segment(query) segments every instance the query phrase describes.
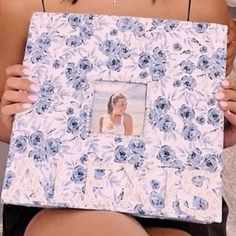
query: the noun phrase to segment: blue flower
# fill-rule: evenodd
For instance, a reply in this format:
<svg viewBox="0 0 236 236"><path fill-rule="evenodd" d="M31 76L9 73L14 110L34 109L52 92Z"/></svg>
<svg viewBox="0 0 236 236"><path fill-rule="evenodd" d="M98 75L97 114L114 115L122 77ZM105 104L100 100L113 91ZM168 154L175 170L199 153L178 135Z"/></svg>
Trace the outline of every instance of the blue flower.
<svg viewBox="0 0 236 236"><path fill-rule="evenodd" d="M159 26L163 24L164 22L164 20L163 19L159 19L157 18L158 19L153 19L152 21L152 25L155 26Z"/></svg>
<svg viewBox="0 0 236 236"><path fill-rule="evenodd" d="M160 131L169 132L175 129L176 125L171 116L167 115L162 116L164 117L160 117L158 126L160 130Z"/></svg>
<svg viewBox="0 0 236 236"><path fill-rule="evenodd" d="M40 94L44 97L49 97L53 95L54 91L54 86L49 82L45 81L40 87Z"/></svg>
<svg viewBox="0 0 236 236"><path fill-rule="evenodd" d="M142 52L139 56L138 64L141 69L144 69L148 67L152 64L152 61L151 54L150 54L146 52Z"/></svg>
<svg viewBox="0 0 236 236"><path fill-rule="evenodd" d="M169 145L165 145L161 147L157 156L157 160L158 159L164 164L170 164L174 159L175 161L176 155L174 149L172 149Z"/></svg>
<svg viewBox="0 0 236 236"><path fill-rule="evenodd" d="M55 154L56 154L60 151L61 147L61 143L60 139L56 138L57 139L52 138L50 140L49 138L46 142L46 146L45 148L48 155L55 156Z"/></svg>
<svg viewBox="0 0 236 236"><path fill-rule="evenodd" d="M79 75L75 75L72 79L74 80L72 82L72 86L75 90L80 91L84 91L85 89L89 88L89 85L87 81L87 77L85 75L77 74Z"/></svg>
<svg viewBox="0 0 236 236"><path fill-rule="evenodd" d="M113 161L120 163L122 163L126 162L126 161L128 157L128 152L127 148L126 148L122 145L118 145L115 149L115 160Z"/></svg>
<svg viewBox="0 0 236 236"><path fill-rule="evenodd" d="M121 17L117 20L116 25L121 32L126 32L124 31L130 30L133 24L133 22L132 18L128 17Z"/></svg>
<svg viewBox="0 0 236 236"><path fill-rule="evenodd" d="M164 52L158 47L157 47L153 49L153 58L154 58L156 63L160 63L161 64L166 63L166 56Z"/></svg>
<svg viewBox="0 0 236 236"><path fill-rule="evenodd" d="M90 108L86 105L81 109L80 114L80 118L85 122L91 117L91 113Z"/></svg>
<svg viewBox="0 0 236 236"><path fill-rule="evenodd" d="M54 184L52 183L46 183L43 188L45 193L45 198L48 200L52 198L53 198L54 192Z"/></svg>
<svg viewBox="0 0 236 236"><path fill-rule="evenodd" d="M43 32L40 36L36 41L40 48L41 47L47 49L51 44L51 40L49 36L48 37L48 33Z"/></svg>
<svg viewBox="0 0 236 236"><path fill-rule="evenodd" d="M197 85L197 83L195 79L191 76L185 76L181 78L181 83L184 87L185 88L191 91L193 91L194 87L198 86Z"/></svg>
<svg viewBox="0 0 236 236"><path fill-rule="evenodd" d="M104 178L105 174L105 169L95 169L95 171L94 178L97 179L102 179L103 176Z"/></svg>
<svg viewBox="0 0 236 236"><path fill-rule="evenodd" d="M145 144L142 140L138 139L133 139L129 141L128 147L133 153L138 154L143 153L145 150Z"/></svg>
<svg viewBox="0 0 236 236"><path fill-rule="evenodd" d="M199 58L197 66L197 68L201 70L202 71L207 71L212 63L212 59L206 55L201 55Z"/></svg>
<svg viewBox="0 0 236 236"><path fill-rule="evenodd" d="M35 45L32 41L28 41L26 45L25 52L27 54L28 54L32 53Z"/></svg>
<svg viewBox="0 0 236 236"><path fill-rule="evenodd" d="M208 154L204 156L203 159L202 165L204 170L206 170L210 172L215 172L217 168L217 156L214 154Z"/></svg>
<svg viewBox="0 0 236 236"><path fill-rule="evenodd" d="M73 77L76 73L77 72L77 68L75 64L76 63L68 63L65 70L66 77L69 79Z"/></svg>
<svg viewBox="0 0 236 236"><path fill-rule="evenodd" d="M213 80L217 79L221 77L223 73L223 71L222 67L221 67L218 65L214 65L214 66L210 68L210 70L208 74L209 78Z"/></svg>
<svg viewBox="0 0 236 236"><path fill-rule="evenodd" d="M202 198L195 196L194 195L193 202L193 206L195 206L197 210L204 210L208 209L209 205L207 201Z"/></svg>
<svg viewBox="0 0 236 236"><path fill-rule="evenodd" d="M201 54L202 53L206 53L208 50L209 49L205 46L201 46L200 49Z"/></svg>
<svg viewBox="0 0 236 236"><path fill-rule="evenodd" d="M146 71L141 71L139 75L140 80L141 79L144 79L148 77L148 72Z"/></svg>
<svg viewBox="0 0 236 236"><path fill-rule="evenodd" d="M43 60L46 56L46 54L44 50L39 49L35 51L32 53L32 56L30 60L31 60L32 64L34 64L42 62Z"/></svg>
<svg viewBox="0 0 236 236"><path fill-rule="evenodd" d="M145 28L143 24L139 21L135 21L131 28L131 29L135 36L141 37L144 36L145 32Z"/></svg>
<svg viewBox="0 0 236 236"><path fill-rule="evenodd" d="M209 25L208 23L194 23L193 25L193 29L198 33L204 33L207 29Z"/></svg>
<svg viewBox="0 0 236 236"><path fill-rule="evenodd" d="M84 124L81 119L74 116L71 116L67 121L67 132L70 133L75 134L77 133L83 128Z"/></svg>
<svg viewBox="0 0 236 236"><path fill-rule="evenodd" d="M178 22L173 20L170 20L166 21L164 28L166 32L168 32L172 31L176 29L178 25Z"/></svg>
<svg viewBox="0 0 236 236"><path fill-rule="evenodd" d="M156 111L151 109L150 108L150 112L148 112L148 120L151 125L156 126L158 125L159 117Z"/></svg>
<svg viewBox="0 0 236 236"><path fill-rule="evenodd" d="M181 80L176 80L173 82L173 86L176 87L180 87L182 83L181 84Z"/></svg>
<svg viewBox="0 0 236 236"><path fill-rule="evenodd" d="M208 112L207 117L207 121L208 123L213 125L214 126L219 125L222 120L222 116L221 111L213 107L214 108L211 108Z"/></svg>
<svg viewBox="0 0 236 236"><path fill-rule="evenodd" d="M108 56L112 54L115 50L116 46L115 42L112 40L107 40L102 43L100 43L99 48L104 54Z"/></svg>
<svg viewBox="0 0 236 236"><path fill-rule="evenodd" d="M183 136L185 140L194 141L196 141L198 138L199 140L199 138L201 134L197 127L197 126L192 123L187 123L189 124L185 124L183 129L182 132L182 136Z"/></svg>
<svg viewBox="0 0 236 236"><path fill-rule="evenodd" d="M79 61L79 66L80 70L84 72L84 73L88 73L88 72L92 71L93 67L93 64L85 57L83 58Z"/></svg>
<svg viewBox="0 0 236 236"><path fill-rule="evenodd" d="M192 150L189 154L187 160L189 166L197 167L200 163L202 159L202 153L200 149L198 148L196 148Z"/></svg>
<svg viewBox="0 0 236 236"><path fill-rule="evenodd" d="M74 113L74 109L72 107L68 107L66 111L66 114L69 115L73 115Z"/></svg>
<svg viewBox="0 0 236 236"><path fill-rule="evenodd" d="M27 140L26 136L20 135L16 137L13 140L11 147L13 150L13 152L22 153L26 151L27 147Z"/></svg>
<svg viewBox="0 0 236 236"><path fill-rule="evenodd" d="M84 125L80 131L80 138L83 140L87 139L89 135L89 134L85 126Z"/></svg>
<svg viewBox="0 0 236 236"><path fill-rule="evenodd" d="M155 64L151 66L150 71L151 76L152 74L153 80L157 80L161 79L165 76L166 68L165 69L164 65L160 64Z"/></svg>
<svg viewBox="0 0 236 236"><path fill-rule="evenodd" d="M190 121L194 118L195 114L194 110L193 109L189 107L184 104L180 106L182 107L178 110L178 115L182 118L184 122L189 121Z"/></svg>
<svg viewBox="0 0 236 236"><path fill-rule="evenodd" d="M164 199L161 195L154 191L152 191L150 195L150 201L153 207L157 209L158 210L162 210L164 208L165 204Z"/></svg>
<svg viewBox="0 0 236 236"><path fill-rule="evenodd" d="M112 29L110 32L111 37L112 36L115 36L119 33L118 32L116 29Z"/></svg>
<svg viewBox="0 0 236 236"><path fill-rule="evenodd" d="M216 50L217 51L213 53L213 58L217 64L223 65L226 59L226 53L224 49L223 48L219 48Z"/></svg>
<svg viewBox="0 0 236 236"><path fill-rule="evenodd" d="M82 155L80 158L80 162L83 164L88 161L88 155L86 154Z"/></svg>
<svg viewBox="0 0 236 236"><path fill-rule="evenodd" d="M82 39L83 41L83 39L86 40L91 38L94 32L92 27L89 25L84 25L80 27L80 35Z"/></svg>
<svg viewBox="0 0 236 236"><path fill-rule="evenodd" d="M201 116L196 117L196 121L201 125L203 125L206 121L205 117L203 115Z"/></svg>
<svg viewBox="0 0 236 236"><path fill-rule="evenodd" d="M15 173L12 171L10 170L6 172L3 184L3 189L9 189L13 180L15 177Z"/></svg>
<svg viewBox="0 0 236 236"><path fill-rule="evenodd" d="M44 149L40 148L36 148L32 150L29 152L29 157L33 159L34 161L39 162L46 161L47 159L47 155Z"/></svg>
<svg viewBox="0 0 236 236"><path fill-rule="evenodd" d="M205 179L205 177L203 176L195 176L193 177L192 178L192 182L195 186L200 187L202 187L203 183L203 182Z"/></svg>
<svg viewBox="0 0 236 236"><path fill-rule="evenodd" d="M77 184L77 183L81 183L85 181L86 179L86 170L83 166L79 165L75 167L74 167L71 178L71 180Z"/></svg>
<svg viewBox="0 0 236 236"><path fill-rule="evenodd" d="M156 190L160 188L160 182L158 180L154 179L153 180L152 179L150 183L153 190Z"/></svg>
<svg viewBox="0 0 236 236"><path fill-rule="evenodd" d="M30 145L35 147L38 146L43 146L45 141L44 139L44 135L43 132L39 131L37 131L35 132L30 135L29 142Z"/></svg>
<svg viewBox="0 0 236 236"><path fill-rule="evenodd" d="M110 56L108 59L107 64L106 62L107 67L111 70L117 71L119 72L122 66L122 62L120 58L117 56Z"/></svg>
<svg viewBox="0 0 236 236"><path fill-rule="evenodd" d="M214 106L216 103L216 99L214 98L209 98L207 101L207 105L212 106Z"/></svg>
<svg viewBox="0 0 236 236"><path fill-rule="evenodd" d="M114 139L114 141L118 143L123 141L122 137L120 136L115 136Z"/></svg>
<svg viewBox="0 0 236 236"><path fill-rule="evenodd" d="M139 214L140 215L145 215L145 211L141 208L143 208L143 205L141 204L137 204L134 208L135 213Z"/></svg>
<svg viewBox="0 0 236 236"><path fill-rule="evenodd" d="M178 43L173 44L173 49L176 51L181 51L182 49L182 48L181 44L177 42Z"/></svg>
<svg viewBox="0 0 236 236"><path fill-rule="evenodd" d="M118 55L122 58L126 59L130 57L131 53L129 48L124 44L120 43L119 42L116 46L116 49L115 50Z"/></svg>
<svg viewBox="0 0 236 236"><path fill-rule="evenodd" d="M83 16L83 19L87 25L91 25L93 23L94 19L94 15L92 14L87 14Z"/></svg>
<svg viewBox="0 0 236 236"><path fill-rule="evenodd" d="M81 22L81 18L78 16L74 15L70 15L68 18L69 25L74 29L78 28L80 26Z"/></svg>
<svg viewBox="0 0 236 236"><path fill-rule="evenodd" d="M71 35L70 37L66 39L66 45L72 47L76 47L80 46L83 42L82 38L76 35Z"/></svg>
<svg viewBox="0 0 236 236"><path fill-rule="evenodd" d="M57 59L53 61L53 63L52 67L55 69L59 69L62 65L61 61Z"/></svg>
<svg viewBox="0 0 236 236"><path fill-rule="evenodd" d="M166 99L166 98L159 96L154 102L154 108L156 112L163 112L163 113L167 112L167 109L168 111L171 105L169 101L169 100Z"/></svg>
<svg viewBox="0 0 236 236"><path fill-rule="evenodd" d="M186 60L182 61L180 64L181 68L183 71L184 72L190 74L194 71L195 67L194 63L189 60L184 61Z"/></svg>
<svg viewBox="0 0 236 236"><path fill-rule="evenodd" d="M38 114L42 114L47 111L48 111L49 108L51 103L49 99L43 98L39 100L36 104L36 111Z"/></svg>

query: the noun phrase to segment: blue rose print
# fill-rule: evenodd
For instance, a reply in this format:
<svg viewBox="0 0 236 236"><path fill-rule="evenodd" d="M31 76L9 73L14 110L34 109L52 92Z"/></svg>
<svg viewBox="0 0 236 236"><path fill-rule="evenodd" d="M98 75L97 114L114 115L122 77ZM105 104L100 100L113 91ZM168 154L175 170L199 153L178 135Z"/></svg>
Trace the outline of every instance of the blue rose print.
<svg viewBox="0 0 236 236"><path fill-rule="evenodd" d="M56 138L57 139L52 138L50 140L49 138L46 142L46 149L47 155L54 156L60 151L61 147L61 143L60 139Z"/></svg>
<svg viewBox="0 0 236 236"><path fill-rule="evenodd" d="M150 69L150 73L153 78L153 80L157 80L158 82L158 80L163 78L164 77L166 72L166 67L165 69L164 65L160 64L156 64L152 65Z"/></svg>
<svg viewBox="0 0 236 236"><path fill-rule="evenodd" d="M26 151L27 147L27 140L26 136L20 135L16 137L15 137L12 142L12 148L13 152L22 153Z"/></svg>
<svg viewBox="0 0 236 236"><path fill-rule="evenodd" d="M36 102L36 111L39 115L45 113L43 112L47 112L50 106L51 102L49 99L45 98L42 98Z"/></svg>
<svg viewBox="0 0 236 236"><path fill-rule="evenodd" d="M131 29L135 36L141 37L144 36L145 32L145 28L143 24L139 21L135 21L131 28Z"/></svg>
<svg viewBox="0 0 236 236"><path fill-rule="evenodd" d="M49 199L53 198L54 192L54 184L52 183L46 183L43 188L44 190L46 200L47 199Z"/></svg>
<svg viewBox="0 0 236 236"><path fill-rule="evenodd" d="M9 189L13 180L15 177L15 173L12 171L10 170L6 172L3 184L3 189Z"/></svg>
<svg viewBox="0 0 236 236"><path fill-rule="evenodd" d="M83 128L84 124L80 118L73 116L71 116L67 121L67 132L69 133L76 134Z"/></svg>
<svg viewBox="0 0 236 236"><path fill-rule="evenodd" d="M194 63L189 60L185 60L180 63L180 68L181 66L182 71L188 74L191 74L195 69L195 67Z"/></svg>
<svg viewBox="0 0 236 236"><path fill-rule="evenodd" d="M79 62L79 67L80 71L84 72L82 73L87 73L92 71L93 67L93 65L88 58L82 58Z"/></svg>
<svg viewBox="0 0 236 236"><path fill-rule="evenodd" d="M122 66L122 62L120 58L118 56L114 55L109 57L107 62L106 64L109 69L112 70L119 72Z"/></svg>
<svg viewBox="0 0 236 236"><path fill-rule="evenodd" d="M213 58L217 64L221 65L222 66L224 65L226 58L226 53L224 49L222 48L218 48L216 51L215 53L214 51Z"/></svg>
<svg viewBox="0 0 236 236"><path fill-rule="evenodd" d="M173 131L175 129L176 125L176 123L174 122L172 117L168 115L164 115L166 116L160 117L159 121L158 126L161 132L162 131L163 131L167 133Z"/></svg>
<svg viewBox="0 0 236 236"><path fill-rule="evenodd" d="M36 41L39 47L47 49L51 44L51 40L47 33L43 32L45 33L42 33L38 39L36 40L38 41Z"/></svg>
<svg viewBox="0 0 236 236"><path fill-rule="evenodd" d="M89 85L87 81L87 77L84 75L78 74L74 76L72 82L72 87L77 91L83 91L87 89L88 87L89 89Z"/></svg>
<svg viewBox="0 0 236 236"><path fill-rule="evenodd" d="M115 50L118 55L122 58L126 59L130 57L131 53L131 51L126 45L122 43L118 43L116 46Z"/></svg>
<svg viewBox="0 0 236 236"><path fill-rule="evenodd" d="M118 19L116 23L117 28L118 26L119 31L124 32L131 29L132 25L133 25L133 21L132 18L126 17L122 17Z"/></svg>
<svg viewBox="0 0 236 236"><path fill-rule="evenodd" d="M108 56L114 53L116 48L116 45L114 41L112 40L107 40L105 41L99 45L99 49L106 55Z"/></svg>
<svg viewBox="0 0 236 236"><path fill-rule="evenodd" d="M150 201L153 207L157 209L157 210L161 210L163 209L165 205L164 198L160 195L154 191L152 191L150 195Z"/></svg>
<svg viewBox="0 0 236 236"><path fill-rule="evenodd" d="M181 83L185 89L192 91L193 91L193 90L197 85L197 83L195 79L191 76L185 76L181 78Z"/></svg>
<svg viewBox="0 0 236 236"><path fill-rule="evenodd" d="M146 71L141 71L139 75L140 80L141 79L144 79L148 77L148 72Z"/></svg>
<svg viewBox="0 0 236 236"><path fill-rule="evenodd" d="M145 145L144 141L143 141L139 139L132 139L131 141L130 139L128 146L131 151L136 154L140 154L144 152L145 150Z"/></svg>
<svg viewBox="0 0 236 236"><path fill-rule="evenodd" d="M30 59L32 64L34 64L42 62L43 60L46 56L46 54L44 50L40 49L37 49L39 50L35 50L31 55L31 58Z"/></svg>
<svg viewBox="0 0 236 236"><path fill-rule="evenodd" d="M157 62L161 64L167 63L166 62L166 56L164 52L158 47L157 47L153 49L153 57L155 60L155 62Z"/></svg>
<svg viewBox="0 0 236 236"><path fill-rule="evenodd" d="M141 208L143 208L143 204L137 204L134 208L135 213L136 213L140 215L145 215L145 211Z"/></svg>
<svg viewBox="0 0 236 236"><path fill-rule="evenodd" d="M66 45L70 47L76 47L80 46L83 42L82 38L76 35L73 35L69 36L66 40Z"/></svg>
<svg viewBox="0 0 236 236"><path fill-rule="evenodd" d="M90 106L85 105L82 109L80 113L80 118L85 122L89 121L88 120L91 116L91 111L89 107Z"/></svg>
<svg viewBox="0 0 236 236"><path fill-rule="evenodd" d="M203 45L203 46L200 47L200 52L203 53L207 53L208 49L207 47Z"/></svg>
<svg viewBox="0 0 236 236"><path fill-rule="evenodd" d="M170 32L176 29L178 25L178 22L177 21L169 20L167 21L166 22L164 28L164 29L166 32Z"/></svg>
<svg viewBox="0 0 236 236"><path fill-rule="evenodd" d="M218 65L214 65L214 66L210 68L208 75L209 75L209 78L213 80L218 79L222 76L223 72L222 67L221 67Z"/></svg>
<svg viewBox="0 0 236 236"><path fill-rule="evenodd" d="M31 158L36 162L42 162L47 160L47 155L45 150L41 148L36 148L32 150L29 153L29 157Z"/></svg>
<svg viewBox="0 0 236 236"><path fill-rule="evenodd" d="M193 28L197 33L201 33L200 34L205 32L207 29L209 25L210 24L204 23L195 23L193 24Z"/></svg>
<svg viewBox="0 0 236 236"><path fill-rule="evenodd" d="M33 133L30 136L29 140L29 144L34 147L36 147L43 146L45 142L44 136L43 132L39 131L37 131Z"/></svg>
<svg viewBox="0 0 236 236"><path fill-rule="evenodd" d="M74 113L74 108L70 107L69 106L66 110L66 114L69 115L73 115Z"/></svg>
<svg viewBox="0 0 236 236"><path fill-rule="evenodd" d="M153 181L152 179L150 183L153 190L155 190L159 189L161 185L160 183L161 182L155 179L153 179Z"/></svg>
<svg viewBox="0 0 236 236"><path fill-rule="evenodd" d="M169 110L171 105L169 101L169 100L166 99L166 98L159 96L154 102L154 108L156 112L162 112L164 113L168 111L166 110Z"/></svg>
<svg viewBox="0 0 236 236"><path fill-rule="evenodd" d="M115 153L115 157L114 161L119 163L123 163L127 161L128 157L129 157L127 148L122 145L118 145L115 149L114 155Z"/></svg>
<svg viewBox="0 0 236 236"><path fill-rule="evenodd" d="M76 63L71 63L73 62L69 63L68 63L65 70L65 74L68 79L71 79L73 76L74 78L74 76L77 72L77 68L75 64Z"/></svg>
<svg viewBox="0 0 236 236"><path fill-rule="evenodd" d="M201 116L196 117L197 124L198 122L199 124L202 125L206 122L206 119L203 115Z"/></svg>
<svg viewBox="0 0 236 236"><path fill-rule="evenodd" d="M221 121L222 119L222 115L220 110L215 108L212 108L208 111L207 116L207 121L208 123L213 125L214 126L218 125Z"/></svg>
<svg viewBox="0 0 236 236"><path fill-rule="evenodd" d="M200 187L204 186L203 185L203 181L204 183L205 177L203 176L195 176L193 177L192 178L192 182L195 186Z"/></svg>
<svg viewBox="0 0 236 236"><path fill-rule="evenodd" d="M209 69L211 64L212 64L212 60L209 56L205 55L201 55L199 58L197 66L197 68L203 71L207 71Z"/></svg>
<svg viewBox="0 0 236 236"><path fill-rule="evenodd" d="M84 182L86 179L86 170L83 166L79 165L75 167L74 167L71 178L71 180L77 184L80 183Z"/></svg>
<svg viewBox="0 0 236 236"><path fill-rule="evenodd" d="M182 49L182 48L181 44L177 42L178 43L173 44L173 49L176 51L181 51Z"/></svg>
<svg viewBox="0 0 236 236"><path fill-rule="evenodd" d="M181 80L176 80L173 82L173 86L176 87L180 87L182 84Z"/></svg>
<svg viewBox="0 0 236 236"><path fill-rule="evenodd" d="M202 153L200 149L198 148L196 148L190 152L188 156L187 161L189 166L195 167L199 166L200 163L202 159Z"/></svg>
<svg viewBox="0 0 236 236"><path fill-rule="evenodd" d="M195 196L194 195L193 202L193 206L195 206L197 210L204 210L208 209L209 205L209 203L205 200L202 198Z"/></svg>
<svg viewBox="0 0 236 236"><path fill-rule="evenodd" d="M218 165L217 160L217 156L214 154L209 154L204 156L202 161L202 165L205 171L206 170L210 172L215 172L217 168Z"/></svg>
<svg viewBox="0 0 236 236"><path fill-rule="evenodd" d="M201 133L200 132L197 127L197 126L192 123L188 123L190 124L185 124L183 129L182 132L182 136L183 136L185 140L191 141L195 141L200 138Z"/></svg>
<svg viewBox="0 0 236 236"><path fill-rule="evenodd" d="M87 162L89 159L87 154L85 154L80 157L80 161L82 164L86 164L84 163Z"/></svg>
<svg viewBox="0 0 236 236"><path fill-rule="evenodd" d="M190 121L194 118L195 114L195 111L191 108L187 106L184 104L180 106L182 107L180 109L179 107L178 114L181 118L182 118L184 122L189 121Z"/></svg>
<svg viewBox="0 0 236 236"><path fill-rule="evenodd" d="M81 22L81 18L78 16L74 15L70 15L68 18L69 25L74 29L78 28L80 26Z"/></svg>
<svg viewBox="0 0 236 236"><path fill-rule="evenodd" d="M157 160L158 159L164 164L170 164L174 159L175 161L176 155L174 149L172 149L169 145L165 145L161 147L157 156Z"/></svg>
<svg viewBox="0 0 236 236"><path fill-rule="evenodd" d="M102 179L103 176L104 178L105 174L105 169L95 169L95 171L94 178L97 179Z"/></svg>
<svg viewBox="0 0 236 236"><path fill-rule="evenodd" d="M138 66L142 69L144 69L148 67L150 67L150 66L152 63L152 59L151 54L146 52L142 52L139 56Z"/></svg>
<svg viewBox="0 0 236 236"><path fill-rule="evenodd" d="M47 81L45 81L40 87L40 92L41 96L46 97L51 97L53 95L55 87L54 89L54 86L52 85L53 84Z"/></svg>
<svg viewBox="0 0 236 236"><path fill-rule="evenodd" d="M94 31L92 26L88 25L82 25L80 28L80 35L82 39L82 40L86 40L90 39L93 35Z"/></svg>

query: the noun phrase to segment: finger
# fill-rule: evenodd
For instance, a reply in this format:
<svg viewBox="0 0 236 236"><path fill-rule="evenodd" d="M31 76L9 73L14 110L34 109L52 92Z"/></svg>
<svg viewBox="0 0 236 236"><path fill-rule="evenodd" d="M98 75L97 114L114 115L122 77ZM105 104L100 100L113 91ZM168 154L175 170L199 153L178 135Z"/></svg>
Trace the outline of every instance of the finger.
<svg viewBox="0 0 236 236"><path fill-rule="evenodd" d="M5 105L13 103L33 103L38 100L38 97L35 95L29 93L17 91L9 91L9 90L5 92L4 93L2 97L2 104Z"/></svg>
<svg viewBox="0 0 236 236"><path fill-rule="evenodd" d="M229 78L224 80L221 82L222 88L226 90L226 89L230 89L236 91L236 80L230 76Z"/></svg>
<svg viewBox="0 0 236 236"><path fill-rule="evenodd" d="M7 68L6 71L5 70L7 76L10 77L18 76L21 77L30 76L31 74L29 69L25 66L20 64L15 64L17 65L13 65Z"/></svg>
<svg viewBox="0 0 236 236"><path fill-rule="evenodd" d="M30 92L39 92L39 87L36 83L31 81L29 78L15 77L9 77L6 82L6 90L18 90Z"/></svg>
<svg viewBox="0 0 236 236"><path fill-rule="evenodd" d="M224 111L228 111L228 110L232 113L236 115L236 102L228 101L220 101L219 104L220 109Z"/></svg>
<svg viewBox="0 0 236 236"><path fill-rule="evenodd" d="M224 115L225 117L231 124L236 126L236 114L234 114L228 110L224 112Z"/></svg>
<svg viewBox="0 0 236 236"><path fill-rule="evenodd" d="M23 112L24 111L30 108L31 108L32 104L28 103L16 103L8 105L2 107L1 110L1 114L4 116L11 116L17 113Z"/></svg>

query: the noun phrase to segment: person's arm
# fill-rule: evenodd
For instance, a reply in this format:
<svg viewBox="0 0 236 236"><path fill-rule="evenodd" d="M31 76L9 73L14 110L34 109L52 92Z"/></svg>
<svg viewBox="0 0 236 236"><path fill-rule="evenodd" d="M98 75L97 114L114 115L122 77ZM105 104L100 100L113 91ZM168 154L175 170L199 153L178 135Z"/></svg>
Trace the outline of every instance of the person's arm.
<svg viewBox="0 0 236 236"><path fill-rule="evenodd" d="M99 123L99 133L102 133L103 123L103 119L105 118L101 117L100 116Z"/></svg>
<svg viewBox="0 0 236 236"><path fill-rule="evenodd" d="M132 118L129 114L125 114L124 117L124 123L125 131L124 135L132 135L133 133L133 122Z"/></svg>

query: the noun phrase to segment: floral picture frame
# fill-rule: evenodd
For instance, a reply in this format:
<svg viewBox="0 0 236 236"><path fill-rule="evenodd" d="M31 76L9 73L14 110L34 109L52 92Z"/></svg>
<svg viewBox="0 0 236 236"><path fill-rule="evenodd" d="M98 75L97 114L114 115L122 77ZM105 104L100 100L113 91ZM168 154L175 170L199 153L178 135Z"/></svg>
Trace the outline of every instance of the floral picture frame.
<svg viewBox="0 0 236 236"><path fill-rule="evenodd" d="M130 213L142 217L173 219L196 222L220 222L222 193L221 179L223 140L223 114L220 110L214 95L225 76L226 34L226 25L134 17L61 13L35 13L32 17L25 53L24 64L31 69L32 78L39 86L38 99L29 110L15 116L1 200L5 203L43 207L61 207L106 210ZM107 114L103 116L108 106L107 101L124 92L123 102L126 110L122 118L123 127L118 127L117 132L108 127L105 131L97 126L99 116L104 123L107 118Z"/></svg>

